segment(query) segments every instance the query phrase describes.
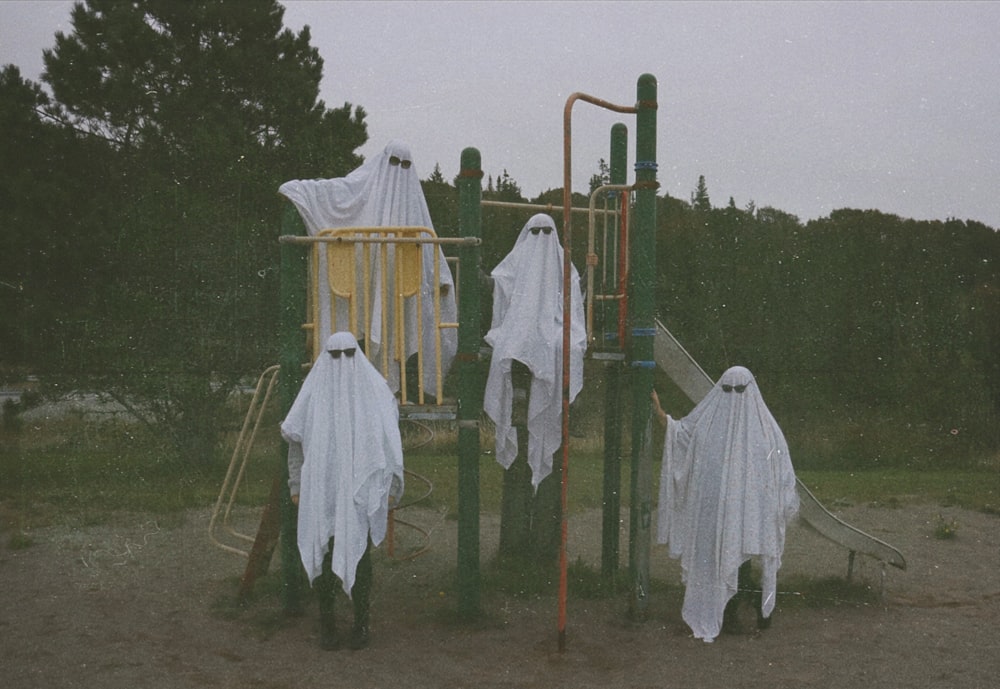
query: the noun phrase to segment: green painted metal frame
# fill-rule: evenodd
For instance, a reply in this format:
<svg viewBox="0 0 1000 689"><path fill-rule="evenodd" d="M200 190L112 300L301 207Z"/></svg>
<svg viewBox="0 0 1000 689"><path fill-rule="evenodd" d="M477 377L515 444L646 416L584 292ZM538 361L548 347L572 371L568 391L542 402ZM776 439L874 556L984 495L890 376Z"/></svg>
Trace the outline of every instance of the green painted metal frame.
<svg viewBox="0 0 1000 689"><path fill-rule="evenodd" d="M642 620L647 616L649 603L651 523L652 519L651 394L653 387L655 316L655 244L657 172L656 148L657 82L651 74L643 74L637 81L637 107L635 207L629 250L629 321L631 332L628 338L627 357L631 370L632 406L631 493L629 555L631 590L629 611L634 620Z"/></svg>
<svg viewBox="0 0 1000 689"><path fill-rule="evenodd" d="M602 579L607 586L613 586L618 575L620 554L620 527L621 494L622 408L621 401L622 379L622 362L618 360L608 360L604 367L605 387L604 412L604 464L602 518L602 554L601 565ZM610 184L624 185L627 181L627 127L621 122L612 126L610 140ZM600 335L602 340L597 346L604 347L608 326L605 312ZM629 196L626 192L618 195L627 205ZM616 200L610 208L616 211L621 200ZM624 343L617 341L616 346L620 349ZM601 260L609 260L606 255ZM617 317L615 323L617 333Z"/></svg>
<svg viewBox="0 0 1000 689"><path fill-rule="evenodd" d="M459 616L468 619L480 615L480 489L479 463L481 454L479 421L482 413L484 382L480 351L481 333L480 298L481 248L476 243L460 248L458 350L455 361L459 383L457 412L458 434L458 494L457 595ZM464 238L481 238L481 216L482 176L480 152L474 148L465 148L461 155L461 166L458 180L460 232Z"/></svg>

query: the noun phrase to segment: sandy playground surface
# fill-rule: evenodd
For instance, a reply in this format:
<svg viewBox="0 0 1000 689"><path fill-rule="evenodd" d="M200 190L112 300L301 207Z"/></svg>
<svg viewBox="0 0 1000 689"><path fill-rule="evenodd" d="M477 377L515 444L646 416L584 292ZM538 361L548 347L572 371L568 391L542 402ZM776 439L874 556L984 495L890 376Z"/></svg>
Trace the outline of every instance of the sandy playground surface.
<svg viewBox="0 0 1000 689"><path fill-rule="evenodd" d="M895 508L852 506L835 509L840 517L899 548L909 561L905 572L859 556L853 578L873 588L871 597L812 594L807 601L795 582L846 577L848 553L797 523L789 531L784 565L779 574L779 600L770 629L721 636L711 645L693 639L680 617L679 567L654 544L652 576L662 584L651 599L648 622L628 623L626 596L569 601L566 651L557 652L556 598L484 593L484 621L470 627L453 621L456 523L439 512L411 508L405 517L430 532L431 551L411 560L389 560L383 548L376 555L372 645L361 651L323 651L318 648L317 612L311 601L302 617L284 617L270 576L244 609L232 603L245 560L214 546L207 540L208 509L160 519L144 514L117 514L107 526L63 525L31 530L29 547L11 548L12 533L0 534L0 683L9 688L117 687L418 687L487 689L497 687L688 687L736 689L740 687L994 687L1000 674L1000 516L926 505ZM600 513L596 510L570 518L570 559L600 568ZM496 518L485 514L482 523L483 563L491 558L499 526ZM935 538L935 526L942 518L958 524L956 539ZM233 519L241 531L255 532L256 512L246 511ZM397 552L408 549L406 529L399 529ZM345 627L351 613L342 605Z"/></svg>

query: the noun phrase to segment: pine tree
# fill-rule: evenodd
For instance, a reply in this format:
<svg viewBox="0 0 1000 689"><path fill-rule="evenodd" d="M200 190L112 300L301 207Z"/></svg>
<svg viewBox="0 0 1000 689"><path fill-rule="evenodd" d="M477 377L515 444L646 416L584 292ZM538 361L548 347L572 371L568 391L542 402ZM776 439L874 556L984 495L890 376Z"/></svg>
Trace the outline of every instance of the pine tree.
<svg viewBox="0 0 1000 689"><path fill-rule="evenodd" d="M691 195L691 204L694 210L707 212L711 210L711 205L708 191L704 175L700 174L695 192Z"/></svg>
<svg viewBox="0 0 1000 689"><path fill-rule="evenodd" d="M598 172L593 174L590 179L589 186L590 193L601 186L610 183L611 176L610 167L604 158L600 158L598 162Z"/></svg>
<svg viewBox="0 0 1000 689"><path fill-rule="evenodd" d="M446 181L441 170L439 162L435 164L434 168L430 176L427 181L433 183L446 184Z"/></svg>
<svg viewBox="0 0 1000 689"><path fill-rule="evenodd" d="M344 175L363 161L354 151L368 139L363 108L328 109L318 97L323 62L305 27L297 34L283 27L284 8L274 0L163 2L159 0L89 0L73 5L71 34L56 33L54 49L44 51L45 80L54 95L48 113L76 137L99 143L108 159L101 177L81 175L87 193L110 217L101 226L101 254L113 270L88 274L94 293L76 331L65 327L52 335L52 351L73 351L60 370L88 380L77 383L113 394L170 435L184 456L204 462L210 458L218 431L217 416L236 381L271 364L277 331L276 236L282 203L275 191L286 179ZM67 216L58 235L82 243L96 240L74 216Z"/></svg>

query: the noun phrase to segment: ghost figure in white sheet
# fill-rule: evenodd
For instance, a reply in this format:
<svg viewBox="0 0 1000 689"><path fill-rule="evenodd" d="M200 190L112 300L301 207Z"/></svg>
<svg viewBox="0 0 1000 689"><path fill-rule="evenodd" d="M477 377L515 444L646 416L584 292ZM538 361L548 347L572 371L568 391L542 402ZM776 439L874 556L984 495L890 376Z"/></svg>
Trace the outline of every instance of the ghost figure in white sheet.
<svg viewBox="0 0 1000 689"><path fill-rule="evenodd" d="M403 491L404 477L397 402L380 373L369 363L351 332L333 333L304 380L303 385L280 428L289 446L289 487L291 495L298 495L298 548L311 584L321 573L323 559L333 538L332 571L341 579L345 593L351 594L358 562L367 548L369 537L374 545L380 544L386 533L390 498L398 500Z"/></svg>
<svg viewBox="0 0 1000 689"><path fill-rule="evenodd" d="M310 235L315 236L323 230L352 227L425 227L434 228L409 148L405 143L389 142L381 154L373 156L343 178L287 181L278 190L295 205ZM437 369L434 355L435 332L434 291L440 294L441 322L453 323L458 319L452 273L438 244L422 244L421 313L417 313L415 296L406 298L404 308L405 358L415 353L418 346L417 318L422 318L422 338L424 355L423 382L425 390L436 390ZM382 278L378 247L370 244L369 281L364 285L362 259L363 251L360 245L356 249L356 299L360 305L368 304L370 291L371 311L361 307L357 337L366 339L365 348L371 362L381 368L383 347L387 347L387 360L391 362L396 356L395 302L390 293L389 304L383 304L379 287ZM337 296L337 322L332 324L325 252L321 252L317 269L319 281L320 342L331 332L350 330L348 304ZM446 376L457 350L457 330L444 327L441 331L441 376ZM394 393L399 389L399 372L397 366L388 366L387 379ZM436 253L439 263L438 281L434 282L434 259ZM393 284L394 276L386 275L387 284ZM383 332L383 315L388 332ZM395 251L391 249L386 253L391 257Z"/></svg>
<svg viewBox="0 0 1000 689"><path fill-rule="evenodd" d="M493 269L494 292L492 325L485 339L493 351L484 398L484 410L496 425L496 458L503 467L509 468L517 456L517 431L511 424L513 393L511 370L513 360L522 362L532 375L528 408L528 463L532 471L532 484L536 488L552 471L552 456L562 443L563 287L564 255L553 218L546 214L536 214L524 225L511 252ZM583 385L583 358L587 343L579 275L571 263L570 285L571 317L569 402L573 401Z"/></svg>
<svg viewBox="0 0 1000 689"><path fill-rule="evenodd" d="M761 617L768 618L775 607L776 575L781 563L787 524L797 512L799 503L794 473L784 435L764 402L752 372L740 366L728 369L709 393L686 417L676 420L668 416L662 463L658 516L658 542L668 544L670 557L680 558L686 590L681 615L696 637L710 643L720 633L726 604L737 591L739 565L758 557L762 569Z"/></svg>

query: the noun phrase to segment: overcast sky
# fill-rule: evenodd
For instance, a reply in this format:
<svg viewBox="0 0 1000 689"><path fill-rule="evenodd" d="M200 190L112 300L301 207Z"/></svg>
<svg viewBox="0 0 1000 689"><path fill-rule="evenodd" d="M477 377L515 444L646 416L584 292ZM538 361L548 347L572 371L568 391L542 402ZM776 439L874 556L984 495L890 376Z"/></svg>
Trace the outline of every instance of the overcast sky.
<svg viewBox="0 0 1000 689"><path fill-rule="evenodd" d="M666 193L687 200L704 174L713 205L772 206L808 221L840 208L876 209L914 219L972 219L1000 227L1000 2L402 2L286 1L285 25L297 31L307 24L325 62L321 96L331 108L348 102L366 108L370 141L360 152L368 156L395 138L410 143L420 177L427 177L437 162L448 180L458 172L461 149L473 145L481 151L485 173L495 176L506 169L528 197L562 185L563 110L568 96L577 91L621 105L634 105L638 76L651 72L658 80L658 179ZM70 1L14 2L0 1L0 64L15 63L28 79L40 79L43 49L53 47L55 31L70 32ZM615 114L578 102L573 115L573 183L583 191L600 158L608 158L610 125L625 122L634 146L635 116ZM629 151L630 182L635 152Z"/></svg>

